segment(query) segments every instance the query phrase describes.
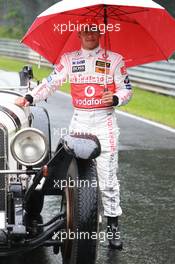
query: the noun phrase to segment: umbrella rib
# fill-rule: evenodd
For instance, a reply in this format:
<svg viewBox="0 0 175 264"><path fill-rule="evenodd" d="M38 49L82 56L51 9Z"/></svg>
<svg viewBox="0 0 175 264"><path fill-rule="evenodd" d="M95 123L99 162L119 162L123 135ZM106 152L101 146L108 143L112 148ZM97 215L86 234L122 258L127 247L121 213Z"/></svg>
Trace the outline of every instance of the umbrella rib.
<svg viewBox="0 0 175 264"><path fill-rule="evenodd" d="M111 13L110 14L122 15L120 16L125 15L127 15L140 13L145 12L149 12L149 9L145 9L141 8L139 10L132 12L127 12L118 7L115 7L115 8L111 6ZM117 9L119 12L120 10L121 14L117 14L115 13Z"/></svg>
<svg viewBox="0 0 175 264"><path fill-rule="evenodd" d="M116 13L115 13L114 9L110 11L112 12L110 13L109 13L108 17L114 20L119 22L120 21L134 24L138 24L137 23L134 19L133 21L130 17L128 20L120 17L123 15L120 15Z"/></svg>
<svg viewBox="0 0 175 264"><path fill-rule="evenodd" d="M94 12L95 15L99 16L100 12L103 11L103 5L99 10L98 12L94 10L92 10L92 9L87 7L86 9L90 11L86 14L84 15L86 15L90 12ZM102 15L99 17L103 17L103 13Z"/></svg>
<svg viewBox="0 0 175 264"><path fill-rule="evenodd" d="M129 13L125 12L119 8L113 9L115 8L110 8L112 9L111 12L110 12L108 17L113 18L113 20L116 15L121 21L128 22L130 22L134 24L138 24L135 20L130 18L131 17L128 17L128 15L133 14L142 13L140 12L145 12L142 8L142 11L136 11L131 13L131 12ZM129 19L130 20L128 20L121 18L123 16L127 16ZM116 9L117 9L121 12L123 13L120 14L116 13ZM146 10L147 12L149 11L147 10Z"/></svg>
<svg viewBox="0 0 175 264"><path fill-rule="evenodd" d="M114 10L110 13L109 13L108 17L113 19L117 21L119 19L121 21L130 23L134 24L138 24L137 21L129 17L128 15L140 13L145 11L142 11L132 12L128 13L123 11L123 15L122 13L120 14L116 13L116 10L112 9ZM126 16L127 17L126 19L122 18L122 16ZM116 18L114 17L118 17L118 19ZM120 8L119 10L121 11ZM147 11L148 13L148 10Z"/></svg>
<svg viewBox="0 0 175 264"><path fill-rule="evenodd" d="M94 15L99 16L99 14L103 9L103 5L101 8L100 7L98 11L97 11L91 8L87 7L86 8L87 12L85 12L82 14L73 13L69 11L67 14L67 15L74 16L78 16L76 15L80 16L84 17L82 16L87 16L92 15L90 16ZM65 15L65 13L62 13L62 15ZM103 17L103 14L100 16Z"/></svg>

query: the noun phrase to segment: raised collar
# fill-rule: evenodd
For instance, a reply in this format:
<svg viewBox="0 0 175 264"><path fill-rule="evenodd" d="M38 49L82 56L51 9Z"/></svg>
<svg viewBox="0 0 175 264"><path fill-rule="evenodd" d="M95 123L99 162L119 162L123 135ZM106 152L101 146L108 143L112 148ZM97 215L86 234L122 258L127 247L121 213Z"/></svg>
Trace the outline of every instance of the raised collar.
<svg viewBox="0 0 175 264"><path fill-rule="evenodd" d="M89 57L93 57L97 56L97 53L98 55L101 49L101 48L99 45L98 47L92 50L86 50L82 48L81 49L83 56L88 58Z"/></svg>

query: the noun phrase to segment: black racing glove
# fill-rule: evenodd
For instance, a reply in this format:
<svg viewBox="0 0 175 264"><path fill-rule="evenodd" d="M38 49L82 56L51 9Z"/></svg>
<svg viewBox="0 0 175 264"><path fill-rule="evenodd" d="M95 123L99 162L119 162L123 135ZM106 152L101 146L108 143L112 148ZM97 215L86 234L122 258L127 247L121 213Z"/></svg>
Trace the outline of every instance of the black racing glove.
<svg viewBox="0 0 175 264"><path fill-rule="evenodd" d="M26 94L25 97L25 98L30 104L30 106L33 102L33 98L30 94Z"/></svg>
<svg viewBox="0 0 175 264"><path fill-rule="evenodd" d="M117 106L119 102L119 100L117 96L115 95L113 95L113 106Z"/></svg>

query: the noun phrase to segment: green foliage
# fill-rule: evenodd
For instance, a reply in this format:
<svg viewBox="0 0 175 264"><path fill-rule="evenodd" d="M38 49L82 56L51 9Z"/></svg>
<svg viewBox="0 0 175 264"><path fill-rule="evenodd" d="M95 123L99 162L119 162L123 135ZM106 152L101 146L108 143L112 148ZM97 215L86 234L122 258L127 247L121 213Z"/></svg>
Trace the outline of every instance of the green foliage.
<svg viewBox="0 0 175 264"><path fill-rule="evenodd" d="M25 31L24 21L24 17L22 11L21 4L21 0L16 0L14 5L13 1L6 1L6 3L4 3L2 7L3 9L3 24L0 28L1 37L2 37L21 38Z"/></svg>
<svg viewBox="0 0 175 264"><path fill-rule="evenodd" d="M32 1L24 0L0 0L0 37L16 38L21 39L38 14L40 13L50 6L59 1L53 0L44 0L46 1L40 0L30 0Z"/></svg>
<svg viewBox="0 0 175 264"><path fill-rule="evenodd" d="M14 27L8 26L0 26L0 37L3 38L21 39L23 35L22 31L23 32L19 27L12 28Z"/></svg>
<svg viewBox="0 0 175 264"><path fill-rule="evenodd" d="M171 57L170 59L174 59L175 61L175 52Z"/></svg>
<svg viewBox="0 0 175 264"><path fill-rule="evenodd" d="M173 0L167 0L169 1L165 0L153 0L162 6L167 9L167 10L171 15L175 17L175 1Z"/></svg>
<svg viewBox="0 0 175 264"><path fill-rule="evenodd" d="M138 88L134 88L134 93L133 97L131 101L128 105L120 107L121 110L140 116L144 117L151 120L156 121L175 128L175 99L174 97L162 95L151 92L146 91Z"/></svg>
<svg viewBox="0 0 175 264"><path fill-rule="evenodd" d="M28 62L18 60L13 58L9 58L1 56L0 57L0 69L10 71L16 72L20 72L22 69L24 65L28 65L30 64ZM31 64L29 65L32 65L33 70L34 74L35 80L41 80L45 77L49 75L52 70L51 68L47 67L41 67L39 70L38 67L36 64Z"/></svg>

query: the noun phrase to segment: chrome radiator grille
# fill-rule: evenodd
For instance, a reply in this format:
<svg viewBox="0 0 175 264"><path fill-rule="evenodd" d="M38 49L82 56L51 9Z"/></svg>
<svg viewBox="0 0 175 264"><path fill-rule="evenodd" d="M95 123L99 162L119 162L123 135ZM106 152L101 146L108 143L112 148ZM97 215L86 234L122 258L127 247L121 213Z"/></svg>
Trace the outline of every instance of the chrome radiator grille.
<svg viewBox="0 0 175 264"><path fill-rule="evenodd" d="M7 139L8 141L8 136L6 127L1 124L0 125L0 170L6 170L7 168L7 154L8 144ZM6 176L5 174L1 174L0 177L0 212L5 211L6 207L6 196L7 192L6 187Z"/></svg>

